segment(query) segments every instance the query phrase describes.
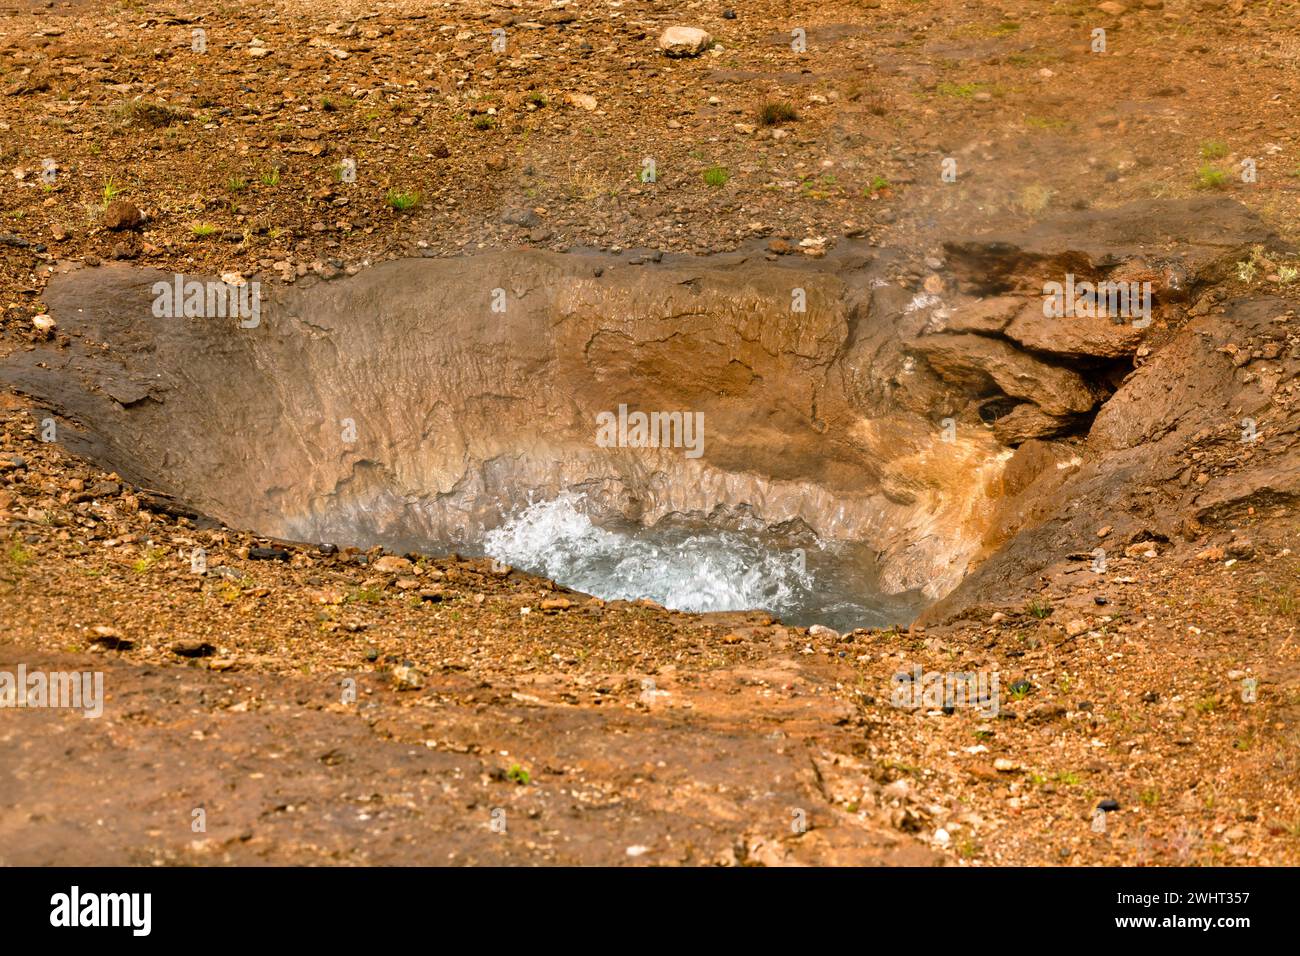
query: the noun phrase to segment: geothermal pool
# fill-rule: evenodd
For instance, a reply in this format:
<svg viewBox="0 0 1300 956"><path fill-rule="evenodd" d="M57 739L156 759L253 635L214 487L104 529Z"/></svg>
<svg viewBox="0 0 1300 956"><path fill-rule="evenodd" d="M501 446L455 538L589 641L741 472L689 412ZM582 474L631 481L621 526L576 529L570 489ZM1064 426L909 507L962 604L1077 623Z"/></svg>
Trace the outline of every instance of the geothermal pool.
<svg viewBox="0 0 1300 956"><path fill-rule="evenodd" d="M881 591L869 549L862 545L823 543L813 535L781 535L756 526L720 530L695 521L666 519L648 528L624 520L597 525L586 513L582 494L568 494L531 504L485 535L483 552L500 561L606 600L648 598L672 609L694 612L762 609L788 623L804 626L819 623L844 631L857 627L877 627L908 622L927 601L920 592L886 595Z"/></svg>

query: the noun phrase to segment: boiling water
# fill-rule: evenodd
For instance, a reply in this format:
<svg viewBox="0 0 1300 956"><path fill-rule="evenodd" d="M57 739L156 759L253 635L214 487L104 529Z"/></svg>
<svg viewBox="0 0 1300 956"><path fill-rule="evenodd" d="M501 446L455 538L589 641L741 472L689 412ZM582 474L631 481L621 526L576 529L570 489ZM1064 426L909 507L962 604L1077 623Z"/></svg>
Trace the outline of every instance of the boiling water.
<svg viewBox="0 0 1300 956"><path fill-rule="evenodd" d="M571 494L532 504L486 535L482 548L495 559L607 600L649 598L667 607L691 612L763 609L794 625L821 623L843 630L861 626L882 626L909 621L923 603L918 594L882 595L877 588L871 552L866 547L826 546L812 538L803 543L759 530L723 530L692 523L663 521L650 528L629 524L595 524L585 512L581 495Z"/></svg>

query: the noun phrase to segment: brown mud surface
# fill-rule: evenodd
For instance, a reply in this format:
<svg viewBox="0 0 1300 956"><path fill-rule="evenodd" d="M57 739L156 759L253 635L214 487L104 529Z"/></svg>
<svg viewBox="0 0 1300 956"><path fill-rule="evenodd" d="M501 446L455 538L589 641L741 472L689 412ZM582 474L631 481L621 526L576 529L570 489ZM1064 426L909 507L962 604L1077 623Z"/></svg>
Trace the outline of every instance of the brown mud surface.
<svg viewBox="0 0 1300 956"><path fill-rule="evenodd" d="M183 14L164 4L0 2L0 466L0 671L103 671L106 702L97 720L67 710L0 709L0 864L492 864L1251 865L1300 863L1300 563L1295 552L1300 476L1298 276L1300 35L1297 2L880 2L704 5L686 11L658 3L225 3ZM878 288L827 325L809 394L836 399L829 434L857 467L854 416L889 418L907 436L948 417L1005 460L995 500L960 554L961 584L910 627L809 631L756 612L680 614L643 602L603 602L486 560L273 541L263 520L152 452L174 435L176 457L213 453L199 399L219 392L113 394L114 369L192 376L146 364L164 338L144 321L127 351L61 292L108 268L245 276L292 296L346 299L388 260L595 251L623 270L681 269L680 259L748 250L765 267L799 258L830 262L851 240L877 251ZM1114 326L1046 333L1031 318L1041 281L1066 271L1154 279L1158 319L1141 336ZM893 705L895 674L913 670L999 673L1001 709ZM916 472L866 467L873 491L917 512L934 506ZM707 28L718 45L694 58L666 59L655 40L675 23ZM821 448L810 434L789 462L768 450L766 477L788 466L812 483ZM796 344L779 348L759 397L776 405ZM764 126L757 111L765 99L791 104L798 117ZM905 310L923 292L943 297L952 313ZM47 407L69 442L41 440ZM232 490L258 472L248 446ZM824 405L800 395L800 429ZM1107 29L1107 53L1089 51L1094 28ZM808 52L790 50L792 29L806 29ZM233 345L207 371L218 386ZM956 159L957 183L939 178L943 159ZM191 50L192 29L206 30L207 53Z"/></svg>

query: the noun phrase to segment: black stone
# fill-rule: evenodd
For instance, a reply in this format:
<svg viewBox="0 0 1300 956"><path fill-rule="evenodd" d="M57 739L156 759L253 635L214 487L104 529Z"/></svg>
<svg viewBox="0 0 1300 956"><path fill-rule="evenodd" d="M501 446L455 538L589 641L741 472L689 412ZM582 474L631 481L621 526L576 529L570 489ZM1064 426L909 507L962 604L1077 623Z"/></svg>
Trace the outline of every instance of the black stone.
<svg viewBox="0 0 1300 956"><path fill-rule="evenodd" d="M249 549L249 560L268 560L289 561L290 555L288 551L282 549L270 547L254 547Z"/></svg>

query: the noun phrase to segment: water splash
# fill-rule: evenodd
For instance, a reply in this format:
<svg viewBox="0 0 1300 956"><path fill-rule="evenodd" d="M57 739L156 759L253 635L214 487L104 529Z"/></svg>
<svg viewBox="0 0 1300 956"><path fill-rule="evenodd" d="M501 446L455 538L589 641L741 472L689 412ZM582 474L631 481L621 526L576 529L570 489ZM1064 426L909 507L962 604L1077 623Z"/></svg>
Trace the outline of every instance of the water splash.
<svg viewBox="0 0 1300 956"><path fill-rule="evenodd" d="M534 503L485 535L483 549L497 559L607 600L649 598L670 608L692 612L765 609L794 624L821 622L842 628L877 626L908 620L914 610L912 596L883 596L876 591L872 570L863 565L861 552L814 545L805 549L767 533L709 528L693 524L660 522L656 527L596 525L584 511L582 495L567 493L551 500Z"/></svg>

